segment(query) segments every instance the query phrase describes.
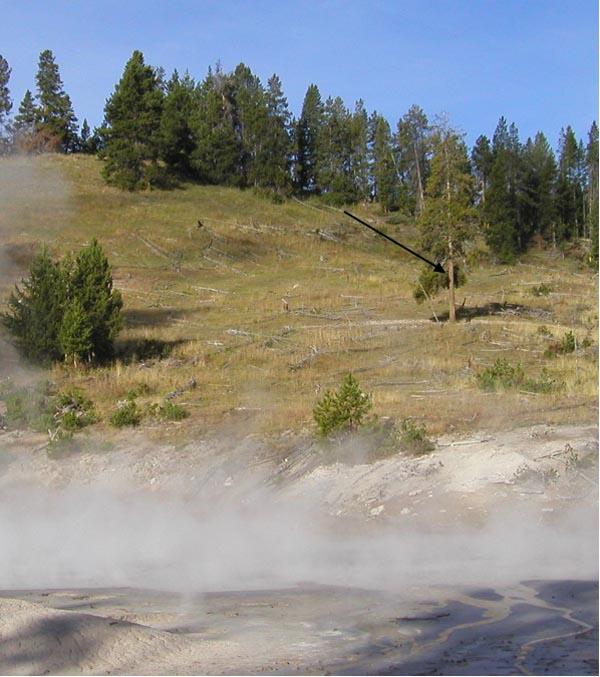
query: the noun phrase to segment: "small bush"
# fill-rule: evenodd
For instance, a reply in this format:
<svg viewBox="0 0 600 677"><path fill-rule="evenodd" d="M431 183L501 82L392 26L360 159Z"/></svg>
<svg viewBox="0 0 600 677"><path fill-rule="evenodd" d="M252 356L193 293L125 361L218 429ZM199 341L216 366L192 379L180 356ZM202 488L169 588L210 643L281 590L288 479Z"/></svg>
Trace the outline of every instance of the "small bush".
<svg viewBox="0 0 600 677"><path fill-rule="evenodd" d="M57 397L56 410L54 417L56 422L62 429L73 431L87 426L97 421L93 404L80 390L74 388L65 392L61 392Z"/></svg>
<svg viewBox="0 0 600 677"><path fill-rule="evenodd" d="M552 288L548 285L542 282L539 286L532 287L531 292L534 296L548 296L552 292Z"/></svg>
<svg viewBox="0 0 600 677"><path fill-rule="evenodd" d="M555 380L551 379L546 369L543 367L539 379L525 379L522 384L523 389L531 392L540 393L547 393L551 392L557 388L557 384Z"/></svg>
<svg viewBox="0 0 600 677"><path fill-rule="evenodd" d="M128 399L118 403L117 408L110 417L110 423L114 426L119 428L127 426L138 426L142 419L142 414L135 400L136 399Z"/></svg>
<svg viewBox="0 0 600 677"><path fill-rule="evenodd" d="M572 353L576 350L577 340L572 331L568 331L559 342L552 343L544 353L545 357L553 357L560 354L568 354Z"/></svg>
<svg viewBox="0 0 600 677"><path fill-rule="evenodd" d="M160 408L159 413L162 418L166 420L175 421L181 421L189 416L189 412L181 405L177 404L167 401Z"/></svg>
<svg viewBox="0 0 600 677"><path fill-rule="evenodd" d="M139 383L133 388L129 390L126 394L126 400L133 400L140 396L144 396L150 394L151 390L149 385L145 383Z"/></svg>
<svg viewBox="0 0 600 677"><path fill-rule="evenodd" d="M349 373L343 379L339 391L333 392L327 390L322 399L318 401L313 410L313 416L321 436L327 436L332 433L355 430L363 424L368 413L372 407L372 400L371 396L363 392L353 375Z"/></svg>
<svg viewBox="0 0 600 677"><path fill-rule="evenodd" d="M546 325L542 325L537 329L537 333L545 337L550 337L553 335Z"/></svg>
<svg viewBox="0 0 600 677"><path fill-rule="evenodd" d="M523 367L519 364L512 366L505 358L498 358L492 367L488 367L476 375L477 382L480 388L487 391L495 391L501 389L508 389L519 386L523 383L524 377Z"/></svg>
<svg viewBox="0 0 600 677"><path fill-rule="evenodd" d="M399 440L401 445L404 450L416 455L420 455L433 450L436 446L427 438L425 427L417 425L410 418L406 418L400 423Z"/></svg>
<svg viewBox="0 0 600 677"><path fill-rule="evenodd" d="M7 429L30 429L40 432L46 432L55 428L53 387L49 382L41 382L29 387L16 387L11 383L3 385L2 394L6 408L4 419Z"/></svg>

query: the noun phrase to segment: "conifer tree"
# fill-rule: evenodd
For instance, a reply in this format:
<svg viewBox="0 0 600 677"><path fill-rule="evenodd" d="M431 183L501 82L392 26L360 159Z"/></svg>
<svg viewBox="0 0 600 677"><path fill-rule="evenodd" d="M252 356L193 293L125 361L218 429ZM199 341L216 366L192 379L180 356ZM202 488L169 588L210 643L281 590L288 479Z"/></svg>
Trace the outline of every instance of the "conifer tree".
<svg viewBox="0 0 600 677"><path fill-rule="evenodd" d="M0 53L0 155L5 153L9 150L10 141L9 126L8 121L10 112L12 108L12 102L8 85L11 73L11 68L6 60Z"/></svg>
<svg viewBox="0 0 600 677"><path fill-rule="evenodd" d="M496 128L492 142L492 159L484 213L484 217L488 225L486 232L486 240L496 258L504 262L512 262L518 252L522 250L526 243L523 236L521 182L522 167L521 148L517 127L513 124L509 126L505 118L501 117Z"/></svg>
<svg viewBox="0 0 600 677"><path fill-rule="evenodd" d="M586 149L587 187L587 201L588 205L587 220L587 226L588 236L591 240L591 245L590 262L597 267L599 254L598 250L599 244L598 240L599 210L599 144L598 127L594 120L590 129L588 136L588 143Z"/></svg>
<svg viewBox="0 0 600 677"><path fill-rule="evenodd" d="M288 108L288 102L283 93L282 84L278 76L275 74L268 80L266 94L266 110L265 127L262 139L261 148L257 159L258 167L257 172L261 185L268 186L280 191L289 186L290 178L289 172L291 147L290 132L291 118Z"/></svg>
<svg viewBox="0 0 600 677"><path fill-rule="evenodd" d="M105 163L103 173L107 182L128 190L134 190L160 184L162 179L157 163L160 150L160 128L163 96L156 73L151 67L145 64L143 54L136 49L127 63L121 78L105 107L104 147L103 152Z"/></svg>
<svg viewBox="0 0 600 677"><path fill-rule="evenodd" d="M74 261L68 284L68 294L71 301L79 304L85 319L91 328L90 335L92 357L102 360L113 355L113 342L122 326L122 299L119 291L113 289L113 284L110 265L97 240L93 239L90 244L81 250ZM74 307L73 314L79 308Z"/></svg>
<svg viewBox="0 0 600 677"><path fill-rule="evenodd" d="M390 126L384 117L374 112L370 120L372 141L371 146L371 162L372 188L373 196L379 203L385 213L398 208L398 181L395 169Z"/></svg>
<svg viewBox="0 0 600 677"><path fill-rule="evenodd" d="M477 180L477 190L479 198L479 202L482 206L485 205L486 194L493 157L489 139L484 135L480 135L477 139L471 153L471 157L474 175Z"/></svg>
<svg viewBox="0 0 600 677"><path fill-rule="evenodd" d="M197 102L192 117L191 124L195 138L195 146L191 156L191 162L194 173L201 182L220 185L240 185L239 167L242 150L235 128L235 103L233 99L230 79L225 75L218 64L214 72L210 68L208 75L197 90Z"/></svg>
<svg viewBox="0 0 600 677"><path fill-rule="evenodd" d="M60 150L66 152L74 150L77 142L77 132L76 119L69 96L65 93L57 64L51 50L45 50L39 55L38 70L36 75L37 97L39 106L36 128L40 149Z"/></svg>
<svg viewBox="0 0 600 677"><path fill-rule="evenodd" d="M58 336L58 341L65 360L72 363L76 366L78 361L89 360L93 352L93 343L92 339L93 329L90 316L85 311L79 298L75 297L69 302L68 302L63 314Z"/></svg>
<svg viewBox="0 0 600 677"><path fill-rule="evenodd" d="M187 74L181 80L176 70L166 86L166 93L161 114L160 129L161 156L168 168L176 174L183 176L191 176L191 156L195 146L195 139L191 124L192 113L194 108L195 84L192 78Z"/></svg>
<svg viewBox="0 0 600 677"><path fill-rule="evenodd" d="M559 173L557 191L557 206L560 229L559 239L577 237L582 236L583 214L583 190L581 170L584 160L584 150L577 141L573 129L568 125L567 128L561 130L559 142Z"/></svg>
<svg viewBox="0 0 600 677"><path fill-rule="evenodd" d="M295 176L298 190L303 193L315 193L319 191L318 178L320 170L318 157L320 153L319 142L323 120L323 106L319 89L312 83L308 88L304 99L302 111L296 125L295 134L296 157L295 166Z"/></svg>
<svg viewBox="0 0 600 677"><path fill-rule="evenodd" d="M329 97L325 103L322 123L318 137L317 157L318 161L317 183L320 192L328 194L328 199L337 204L346 203L355 201L357 195L352 173L353 146L352 139L352 118L350 113L340 97L333 98Z"/></svg>
<svg viewBox="0 0 600 677"><path fill-rule="evenodd" d="M12 126L13 143L21 150L29 151L33 149L33 138L35 134L35 129L39 111L36 106L31 91L27 89L20 104Z"/></svg>
<svg viewBox="0 0 600 677"><path fill-rule="evenodd" d="M420 215L424 205L424 188L427 180L429 163L428 158L428 143L429 125L427 117L423 110L418 105L413 105L403 117L399 120L395 139L399 170L407 182L414 213Z"/></svg>
<svg viewBox="0 0 600 677"><path fill-rule="evenodd" d="M351 165L351 174L353 178L354 186L354 191L358 199L363 200L367 200L369 196L369 155L368 151L369 137L369 122L368 115L362 100L358 100L355 105L355 109L350 124L351 128L350 132L352 148Z"/></svg>
<svg viewBox="0 0 600 677"><path fill-rule="evenodd" d="M424 208L419 221L422 246L438 260L443 260L447 275L447 283L449 295L449 321L456 321L455 287L464 280L464 276L459 276L457 268L459 260L463 256L465 244L474 236L474 212L473 207L474 185L465 143L460 135L448 126L446 121L442 120L435 126L431 141L433 153L430 172L426 185Z"/></svg>
<svg viewBox="0 0 600 677"><path fill-rule="evenodd" d="M555 192L557 167L553 152L546 138L543 133L538 132L533 142L529 138L523 150L523 230L526 244L534 233L550 242L555 225L556 217Z"/></svg>
<svg viewBox="0 0 600 677"><path fill-rule="evenodd" d="M30 360L42 363L62 358L58 338L62 320L65 295L64 277L59 265L53 261L47 249L43 248L30 265L29 277L22 281L21 287L16 286L8 301L8 311L2 315L3 323L14 338L17 346L24 356Z"/></svg>

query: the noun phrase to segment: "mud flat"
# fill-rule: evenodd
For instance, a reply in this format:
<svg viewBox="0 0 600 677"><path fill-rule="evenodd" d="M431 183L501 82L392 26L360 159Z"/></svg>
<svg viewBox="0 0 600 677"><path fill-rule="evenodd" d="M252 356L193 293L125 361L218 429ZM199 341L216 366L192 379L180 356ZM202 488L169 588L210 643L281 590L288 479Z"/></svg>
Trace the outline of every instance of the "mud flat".
<svg viewBox="0 0 600 677"><path fill-rule="evenodd" d="M198 594L186 597L165 592L130 589L102 589L5 591L0 594L0 673L5 674L142 674L465 674L542 674L573 675L598 673L598 583L591 581L529 581L499 589L412 588L400 593L307 584L281 590L240 591Z"/></svg>
<svg viewBox="0 0 600 677"><path fill-rule="evenodd" d="M396 454L373 463L326 459L313 448L293 444L288 455L271 456L252 440L203 441L179 448L161 447L134 436L109 452L83 451L60 460L49 460L37 441L8 434L0 437L0 674L580 674L598 674L598 608L597 429L593 426L537 427L491 434L482 431L467 438L441 439L433 453L417 458Z"/></svg>

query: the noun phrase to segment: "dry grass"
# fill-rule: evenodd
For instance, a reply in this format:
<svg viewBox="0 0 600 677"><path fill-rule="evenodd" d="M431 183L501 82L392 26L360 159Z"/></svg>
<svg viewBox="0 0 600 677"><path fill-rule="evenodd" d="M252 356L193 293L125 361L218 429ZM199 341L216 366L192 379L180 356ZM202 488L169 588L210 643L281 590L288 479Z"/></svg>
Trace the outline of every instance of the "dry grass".
<svg viewBox="0 0 600 677"><path fill-rule="evenodd" d="M46 241L57 255L78 247L95 235L113 264L115 284L124 294L126 327L118 341L123 355L112 365L79 372L56 366L51 375L58 383L80 385L94 401L105 419L118 400L140 383L150 387L144 400L155 401L194 377L198 386L177 398L192 414L180 428L195 432L225 422L263 433L311 426L313 403L326 388L336 387L345 371L352 371L365 389L373 393L375 413L398 418L413 416L424 422L432 433L526 423L595 420L597 396L597 348L555 358L543 357L551 338L538 331L544 324L557 340L568 330L598 346L597 276L573 260L563 260L552 252L535 251L514 267L474 266L458 298L472 317L453 326L431 322L431 308L414 303L411 288L420 270L417 263L332 210L305 207L292 200L278 206L250 191L188 185L175 191L126 194L102 184L97 159L58 156L27 160L3 160L1 169L19 176L18 189L0 217L0 243L9 251L29 251L33 242ZM549 395L520 392L482 393L475 384L475 373L499 358L522 363L528 376L536 377L544 366L563 387ZM144 342L157 341L168 356L139 355ZM414 232L389 225L389 231L411 245ZM545 282L552 290L548 296L535 296L531 289ZM356 210L373 221L383 221L371 207ZM2 299L7 294L15 276L3 279ZM434 308L438 315L445 313L444 299L437 299ZM336 242L321 238L317 228L337 237Z"/></svg>

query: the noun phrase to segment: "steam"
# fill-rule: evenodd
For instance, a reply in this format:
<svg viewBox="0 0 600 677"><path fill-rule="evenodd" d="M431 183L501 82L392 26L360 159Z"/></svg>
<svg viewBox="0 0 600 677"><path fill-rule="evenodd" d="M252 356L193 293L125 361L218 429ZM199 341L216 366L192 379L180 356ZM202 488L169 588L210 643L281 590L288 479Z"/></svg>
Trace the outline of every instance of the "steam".
<svg viewBox="0 0 600 677"><path fill-rule="evenodd" d="M233 503L213 502L200 494L185 500L173 495L117 490L101 486L42 489L25 484L3 489L0 501L0 588L124 586L165 589L187 593L223 589L275 588L307 582L396 590L414 584L503 584L531 578L592 578L596 577L597 529L595 512L579 507L552 524L542 523L538 515L506 511L495 516L485 527L457 526L448 531L401 526L374 526L362 535L341 520L333 525L318 508L298 501L281 503L275 492L263 491Z"/></svg>

